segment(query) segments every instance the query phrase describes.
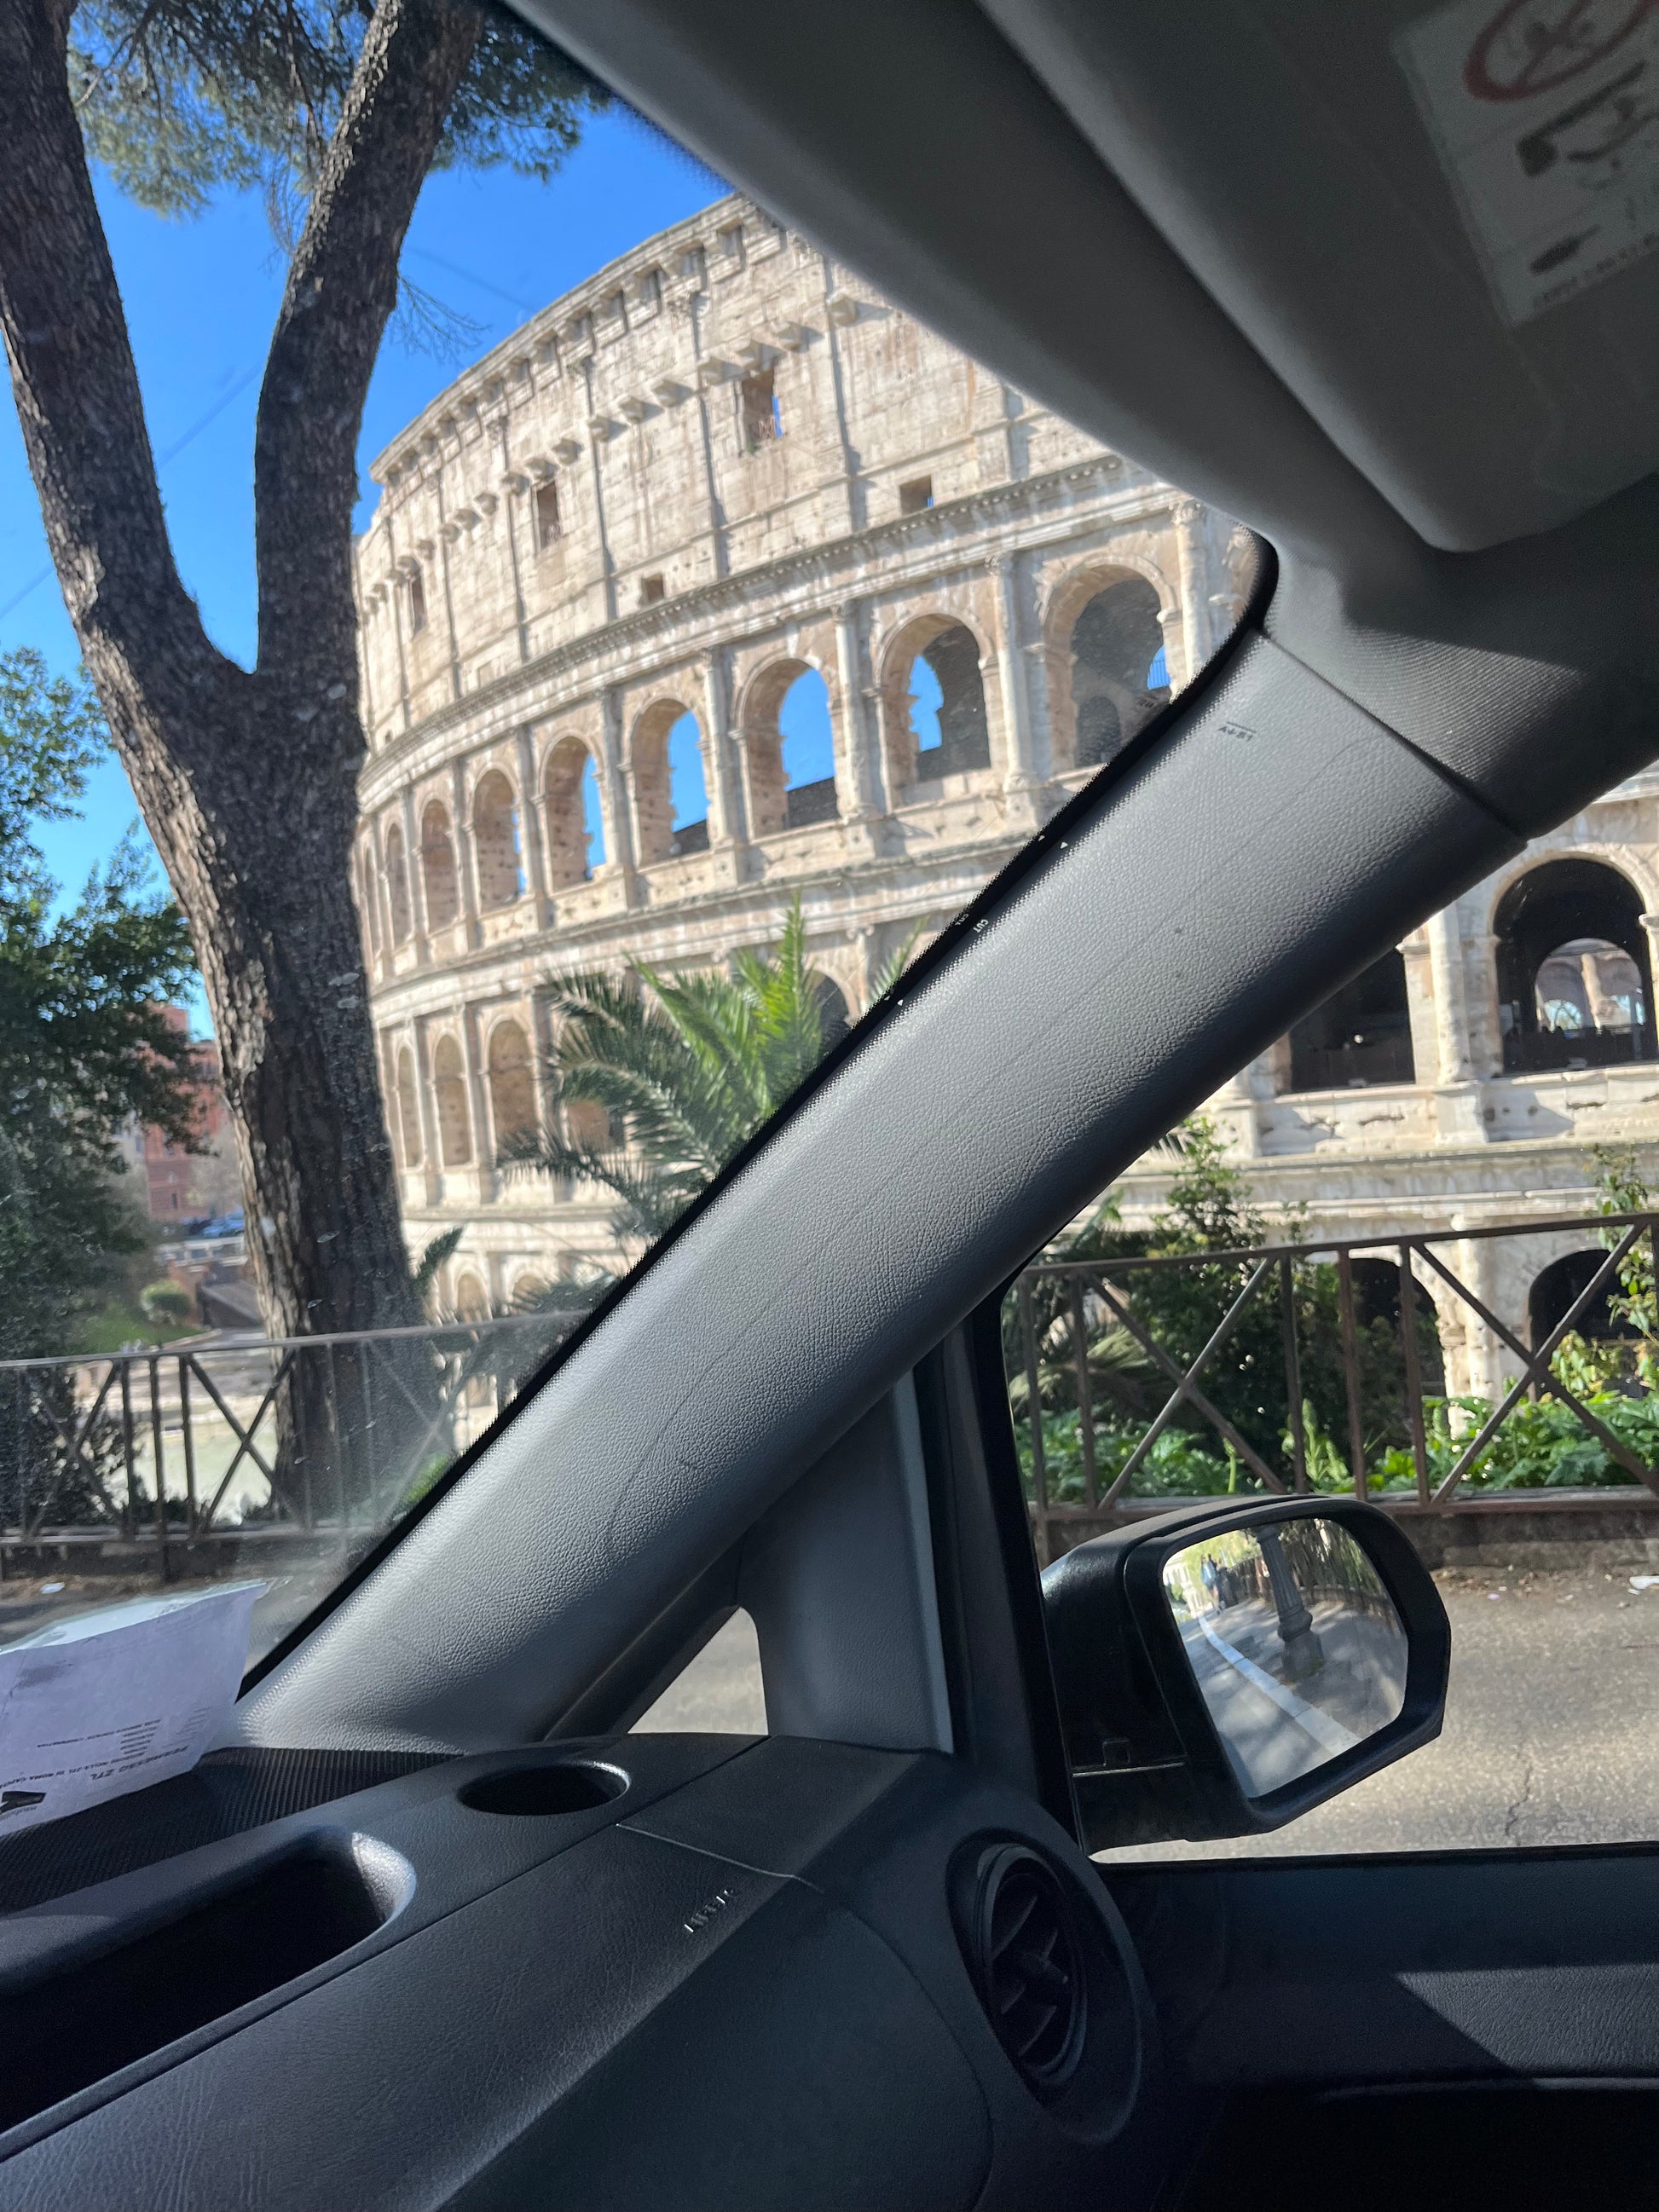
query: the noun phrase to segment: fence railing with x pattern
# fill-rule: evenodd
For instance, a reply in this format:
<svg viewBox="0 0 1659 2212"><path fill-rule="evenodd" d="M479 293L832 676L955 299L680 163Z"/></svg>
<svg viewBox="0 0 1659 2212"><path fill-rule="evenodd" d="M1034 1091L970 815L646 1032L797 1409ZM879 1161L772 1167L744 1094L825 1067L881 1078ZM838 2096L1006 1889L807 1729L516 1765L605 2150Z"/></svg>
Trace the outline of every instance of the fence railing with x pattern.
<svg viewBox="0 0 1659 2212"><path fill-rule="evenodd" d="M1659 1490L1659 1338L1653 1289L1659 1269L1659 1215L1632 1213L1526 1222L1422 1235L1164 1255L1138 1255L1038 1262L1020 1275L1004 1304L1004 1352L1015 1426L1041 1556L1047 1560L1090 1529L1154 1504L1219 1492L1349 1490L1406 1512L1444 1512L1501 1489L1543 1508L1600 1503L1616 1509ZM1451 1263L1458 1247L1570 1231L1601 1252L1559 1317L1529 1346ZM1442 1334L1482 1332L1504 1374L1495 1395L1448 1395Z"/></svg>
<svg viewBox="0 0 1659 2212"><path fill-rule="evenodd" d="M0 1362L0 1567L5 1545L118 1536L154 1544L163 1576L173 1555L235 1531L284 1528L348 1540L372 1536L391 1525L483 1430L568 1331L574 1316L540 1312L428 1327L286 1339L201 1339L101 1357Z"/></svg>

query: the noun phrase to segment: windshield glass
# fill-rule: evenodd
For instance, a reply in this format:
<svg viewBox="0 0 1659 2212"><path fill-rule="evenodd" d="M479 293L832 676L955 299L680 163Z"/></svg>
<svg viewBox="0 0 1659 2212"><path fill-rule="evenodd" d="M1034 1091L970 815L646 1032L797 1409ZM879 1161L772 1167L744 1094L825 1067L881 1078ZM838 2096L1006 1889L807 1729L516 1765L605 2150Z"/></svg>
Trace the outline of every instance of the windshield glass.
<svg viewBox="0 0 1659 2212"><path fill-rule="evenodd" d="M68 53L33 56L40 98L12 120L0 263L17 402L0 447L9 527L0 547L0 1048L8 1054L0 1324L0 1632L171 1578L263 1576L254 1650L267 1649L485 1432L519 1388L975 892L1190 678L1237 619L1251 561L1244 534L1013 390L706 170L509 19L302 3L265 28L240 11L106 0L75 13Z"/></svg>

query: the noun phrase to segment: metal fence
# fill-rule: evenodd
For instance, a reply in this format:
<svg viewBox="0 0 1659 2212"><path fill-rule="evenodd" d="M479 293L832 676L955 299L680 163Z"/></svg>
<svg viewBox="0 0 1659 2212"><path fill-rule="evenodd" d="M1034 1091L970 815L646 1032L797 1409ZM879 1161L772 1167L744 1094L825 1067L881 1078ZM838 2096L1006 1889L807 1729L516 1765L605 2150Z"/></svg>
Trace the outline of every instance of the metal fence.
<svg viewBox="0 0 1659 2212"><path fill-rule="evenodd" d="M1659 1505L1659 1403L1633 1340L1623 1373L1586 1389L1556 1355L1638 1264L1659 1279L1659 1214L1546 1219L1428 1234L1185 1254L1042 1261L1022 1273L1004 1305L1004 1340L1010 1391L1040 1556L1046 1560L1095 1529L1189 1495L1349 1488L1402 1514L1445 1515L1490 1487L1506 1433L1554 1407L1553 1461L1501 1500L1541 1509ZM486 1428L577 1318L565 1311L294 1339L198 1339L100 1356L0 1362L0 1576L18 1548L125 1541L161 1577L191 1570L185 1554L251 1531L372 1541ZM1530 1346L1456 1271L1445 1255L1457 1245L1565 1233L1607 1249L1554 1327ZM1503 1389L1489 1401L1446 1394L1436 1308L1481 1329L1506 1360ZM1575 1480L1560 1421L1594 1447L1590 1487ZM1385 1312L1375 1297L1379 1259L1394 1285Z"/></svg>
<svg viewBox="0 0 1659 2212"><path fill-rule="evenodd" d="M146 1547L163 1579L186 1563L179 1556L230 1534L273 1528L359 1539L383 1529L486 1427L573 1324L572 1314L529 1314L433 1326L283 1339L198 1339L108 1355L0 1362L0 1574L8 1547L125 1540Z"/></svg>
<svg viewBox="0 0 1659 2212"><path fill-rule="evenodd" d="M1487 1484L1513 1480L1502 1502L1547 1510L1647 1506L1659 1492L1659 1401L1649 1389L1643 1332L1628 1322L1623 1352L1602 1351L1603 1376L1589 1389L1563 1373L1562 1345L1639 1270L1659 1279L1659 1216L1646 1212L1537 1220L1435 1233L1158 1256L1130 1255L1039 1262L1021 1273L1004 1305L1004 1354L1039 1555L1046 1562L1083 1536L1178 1498L1226 1490L1292 1492L1343 1487L1402 1514L1443 1515L1495 1500ZM1448 1262L1447 1247L1576 1231L1605 1253L1557 1323L1529 1346ZM1484 1333L1504 1362L1504 1386L1493 1399L1446 1394L1437 1322L1450 1314ZM1532 1462L1494 1474L1509 1431L1550 1428ZM1392 1279L1390 1311L1366 1310L1358 1275L1381 1260Z"/></svg>

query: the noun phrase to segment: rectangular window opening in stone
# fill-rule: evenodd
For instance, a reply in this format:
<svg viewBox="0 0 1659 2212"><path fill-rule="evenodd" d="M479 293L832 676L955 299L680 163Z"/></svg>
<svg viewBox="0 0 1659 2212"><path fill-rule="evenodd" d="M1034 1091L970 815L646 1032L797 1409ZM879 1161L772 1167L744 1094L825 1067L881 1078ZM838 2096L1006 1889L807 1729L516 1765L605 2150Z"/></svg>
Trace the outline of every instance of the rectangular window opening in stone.
<svg viewBox="0 0 1659 2212"><path fill-rule="evenodd" d="M927 510L933 505L933 489L931 476L916 478L902 483L899 486L900 510L902 515L910 515Z"/></svg>
<svg viewBox="0 0 1659 2212"><path fill-rule="evenodd" d="M665 584L664 575L658 574L642 577L640 586L640 604L642 607L659 604L665 597Z"/></svg>
<svg viewBox="0 0 1659 2212"><path fill-rule="evenodd" d="M781 437L783 431L781 410L775 389L775 370L769 367L745 377L740 386L744 442L750 453Z"/></svg>
<svg viewBox="0 0 1659 2212"><path fill-rule="evenodd" d="M544 550L561 536L561 525L557 480L550 478L536 486L533 501L534 523L538 550Z"/></svg>
<svg viewBox="0 0 1659 2212"><path fill-rule="evenodd" d="M423 580L421 571L417 568L410 573L407 580L407 605L410 634L417 634L426 627L427 615Z"/></svg>

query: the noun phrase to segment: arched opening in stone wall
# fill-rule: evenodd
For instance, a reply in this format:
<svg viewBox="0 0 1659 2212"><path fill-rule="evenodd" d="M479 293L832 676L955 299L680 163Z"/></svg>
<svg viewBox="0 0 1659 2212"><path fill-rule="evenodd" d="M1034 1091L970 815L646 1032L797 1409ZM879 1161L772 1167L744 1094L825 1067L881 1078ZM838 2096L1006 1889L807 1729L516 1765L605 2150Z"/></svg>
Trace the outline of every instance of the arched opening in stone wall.
<svg viewBox="0 0 1659 2212"><path fill-rule="evenodd" d="M903 716L893 762L901 783L920 783L990 767L990 748L978 641L964 624L939 620L922 635L901 663Z"/></svg>
<svg viewBox="0 0 1659 2212"><path fill-rule="evenodd" d="M513 904L524 892L516 799L511 782L500 770L491 769L480 780L474 794L472 809L474 843L480 905L486 911Z"/></svg>
<svg viewBox="0 0 1659 2212"><path fill-rule="evenodd" d="M1569 1254L1541 1269L1530 1287L1528 1304L1530 1342L1534 1348L1540 1346L1565 1318L1607 1257L1606 1250L1595 1248ZM1621 1289L1615 1276L1598 1291L1574 1325L1577 1333L1589 1340L1604 1341L1634 1338L1640 1333L1629 1320L1611 1311L1611 1301Z"/></svg>
<svg viewBox="0 0 1659 2212"><path fill-rule="evenodd" d="M457 1319L465 1322L479 1322L489 1318L489 1301L483 1282L476 1273L466 1270L456 1277L454 1306Z"/></svg>
<svg viewBox="0 0 1659 2212"><path fill-rule="evenodd" d="M490 1032L487 1054L487 1076L495 1139L498 1152L514 1139L533 1133L538 1121L531 1051L526 1032L520 1024L510 1019L498 1022Z"/></svg>
<svg viewBox="0 0 1659 2212"><path fill-rule="evenodd" d="M434 931L451 927L459 914L459 893L455 848L448 811L441 802L434 800L428 805L422 812L421 855L428 927Z"/></svg>
<svg viewBox="0 0 1659 2212"><path fill-rule="evenodd" d="M1531 1073L1650 1060L1656 1057L1651 970L1640 896L1622 872L1589 859L1547 861L1518 878L1500 899L1494 921L1504 1072Z"/></svg>
<svg viewBox="0 0 1659 2212"><path fill-rule="evenodd" d="M530 1313L538 1311L549 1300L551 1286L544 1277L532 1272L518 1276L514 1281L510 1303L514 1311Z"/></svg>
<svg viewBox="0 0 1659 2212"><path fill-rule="evenodd" d="M566 736L551 747L545 762L543 781L550 889L567 888L590 880L595 866L603 864L605 853L596 765L587 746L578 737Z"/></svg>
<svg viewBox="0 0 1659 2212"><path fill-rule="evenodd" d="M1129 575L1111 583L1085 603L1070 632L1070 678L1074 720L1074 762L1078 767L1099 767L1113 757L1170 698L1170 686L1157 592L1144 577Z"/></svg>
<svg viewBox="0 0 1659 2212"><path fill-rule="evenodd" d="M471 1159L471 1144L465 1066L460 1048L453 1037L447 1036L438 1041L433 1057L433 1077L441 1164L446 1168L466 1165Z"/></svg>
<svg viewBox="0 0 1659 2212"><path fill-rule="evenodd" d="M772 664L753 680L744 702L743 727L752 833L759 837L837 818L839 810L835 780L834 742L828 690L821 675L806 663L793 659Z"/></svg>
<svg viewBox="0 0 1659 2212"><path fill-rule="evenodd" d="M605 865L607 857L600 781L597 763L590 755L583 766L580 786L580 812L586 839L590 875Z"/></svg>
<svg viewBox="0 0 1659 2212"><path fill-rule="evenodd" d="M412 924L409 882L402 826L394 821L387 830L385 843L385 864L393 944L402 944L410 936Z"/></svg>
<svg viewBox="0 0 1659 2212"><path fill-rule="evenodd" d="M414 1055L406 1045L397 1052L395 1085L401 1153L404 1166L410 1170L421 1167L422 1158Z"/></svg>
<svg viewBox="0 0 1659 2212"><path fill-rule="evenodd" d="M646 866L708 849L709 842L707 794L702 760L700 728L696 716L676 701L665 701L649 708L636 724L633 746L635 822L641 864Z"/></svg>
<svg viewBox="0 0 1659 2212"><path fill-rule="evenodd" d="M812 980L812 994L819 1012L823 1048L826 1052L840 1042L853 1024L848 1000L841 988L830 977L817 974Z"/></svg>
<svg viewBox="0 0 1659 2212"><path fill-rule="evenodd" d="M1415 1082L1404 957L1396 950L1384 954L1292 1027L1289 1034L1292 1092Z"/></svg>
<svg viewBox="0 0 1659 2212"><path fill-rule="evenodd" d="M1361 1328L1370 1333L1370 1344L1361 1351L1362 1372L1376 1402L1372 1413L1380 1413L1387 1398L1395 1397L1396 1412L1389 1424L1404 1430L1409 1418L1405 1401L1407 1375L1401 1337L1401 1273L1396 1261L1358 1255L1351 1260L1354 1318ZM1427 1286L1419 1279L1413 1285L1412 1309L1415 1324L1417 1364L1420 1388L1426 1396L1442 1396L1446 1388L1445 1356L1436 1304Z"/></svg>

